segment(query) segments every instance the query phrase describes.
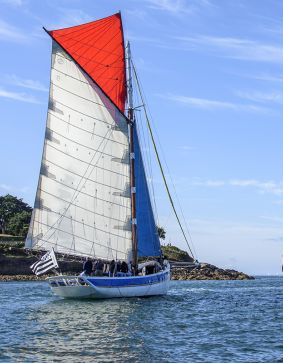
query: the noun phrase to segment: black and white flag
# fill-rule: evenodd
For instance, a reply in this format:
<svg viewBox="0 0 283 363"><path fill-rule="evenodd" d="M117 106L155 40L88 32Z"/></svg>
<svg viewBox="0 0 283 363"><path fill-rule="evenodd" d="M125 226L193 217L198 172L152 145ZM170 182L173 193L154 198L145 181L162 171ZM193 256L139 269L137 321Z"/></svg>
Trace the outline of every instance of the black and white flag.
<svg viewBox="0 0 283 363"><path fill-rule="evenodd" d="M44 273L53 268L58 268L58 264L56 258L53 248L52 249L52 250L48 252L43 256L42 256L40 260L36 262L32 265L30 267L32 270L36 275L40 275Z"/></svg>

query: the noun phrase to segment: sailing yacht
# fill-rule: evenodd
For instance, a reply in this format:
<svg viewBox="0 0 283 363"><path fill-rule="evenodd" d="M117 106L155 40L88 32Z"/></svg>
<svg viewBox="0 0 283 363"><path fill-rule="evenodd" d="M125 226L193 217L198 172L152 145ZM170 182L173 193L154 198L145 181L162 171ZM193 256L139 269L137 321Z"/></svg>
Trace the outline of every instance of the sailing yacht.
<svg viewBox="0 0 283 363"><path fill-rule="evenodd" d="M124 261L131 264L132 273L125 276L112 275L94 276L83 274L76 276L58 275L47 279L54 293L62 297L73 298L104 298L161 295L167 293L170 277L170 264L162 259L162 254L149 192L135 117L133 98L132 77L133 69L129 42L125 48L123 33L121 15L117 14L92 22L68 28L50 31L44 29L52 39L51 76L46 128L41 166L33 213L26 241L26 248L39 251L52 251L60 255L103 260L106 265L111 261ZM152 266L150 273L146 273L146 266ZM142 266L137 262L148 259Z"/></svg>

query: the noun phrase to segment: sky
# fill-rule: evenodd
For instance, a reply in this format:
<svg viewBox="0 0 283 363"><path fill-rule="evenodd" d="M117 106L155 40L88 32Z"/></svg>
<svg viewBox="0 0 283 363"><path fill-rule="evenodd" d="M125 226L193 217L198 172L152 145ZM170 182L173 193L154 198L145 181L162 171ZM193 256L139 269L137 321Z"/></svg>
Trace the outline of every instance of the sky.
<svg viewBox="0 0 283 363"><path fill-rule="evenodd" d="M39 172L45 127L49 85L51 41L42 28L57 29L95 20L121 11L126 39L130 40L134 62L141 80L155 135L169 182L179 212L186 222L198 259L225 268L233 268L252 274L281 274L281 256L283 252L283 170L282 166L283 140L283 2L279 0L115 0L0 0L0 133L0 195L14 194L33 206ZM159 224L167 231L166 243L175 244L182 248L187 248L168 202L157 165L153 163L149 181L154 185ZM144 153L153 154L144 144Z"/></svg>

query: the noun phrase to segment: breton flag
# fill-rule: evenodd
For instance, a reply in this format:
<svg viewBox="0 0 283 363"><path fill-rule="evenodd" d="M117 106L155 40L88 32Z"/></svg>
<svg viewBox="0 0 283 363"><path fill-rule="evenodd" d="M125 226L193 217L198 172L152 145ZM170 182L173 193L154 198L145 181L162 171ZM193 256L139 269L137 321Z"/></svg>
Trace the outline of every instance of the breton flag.
<svg viewBox="0 0 283 363"><path fill-rule="evenodd" d="M40 275L44 273L53 268L58 268L58 264L56 258L53 248L49 251L43 256L42 256L40 260L36 262L32 265L30 267L32 270L36 275Z"/></svg>

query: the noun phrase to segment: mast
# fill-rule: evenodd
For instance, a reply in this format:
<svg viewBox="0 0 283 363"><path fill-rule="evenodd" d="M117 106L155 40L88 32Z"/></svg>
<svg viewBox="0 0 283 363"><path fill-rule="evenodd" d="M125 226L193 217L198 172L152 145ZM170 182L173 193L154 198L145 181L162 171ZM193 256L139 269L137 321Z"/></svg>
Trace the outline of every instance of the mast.
<svg viewBox="0 0 283 363"><path fill-rule="evenodd" d="M132 264L136 275L138 269L137 252L137 230L136 207L136 194L135 171L135 164L134 141L134 127L135 120L134 116L133 99L132 77L131 60L131 55L130 44L128 40L126 48L126 54L127 76L127 86L128 108L129 130L130 159L130 176L131 198L131 212L132 220L131 218L132 234Z"/></svg>

